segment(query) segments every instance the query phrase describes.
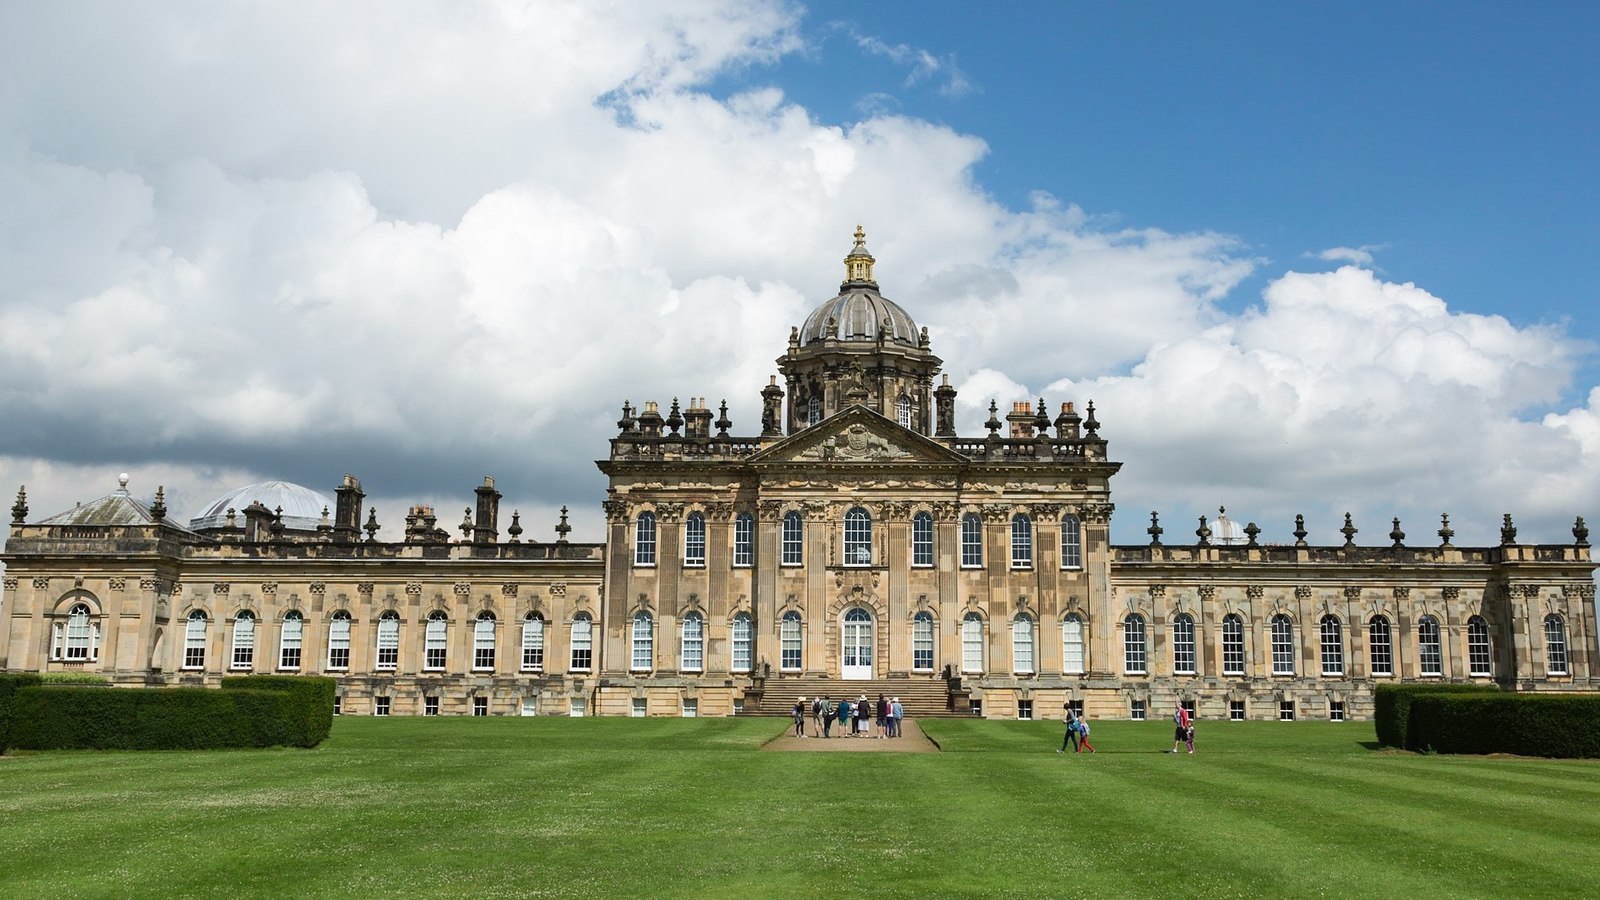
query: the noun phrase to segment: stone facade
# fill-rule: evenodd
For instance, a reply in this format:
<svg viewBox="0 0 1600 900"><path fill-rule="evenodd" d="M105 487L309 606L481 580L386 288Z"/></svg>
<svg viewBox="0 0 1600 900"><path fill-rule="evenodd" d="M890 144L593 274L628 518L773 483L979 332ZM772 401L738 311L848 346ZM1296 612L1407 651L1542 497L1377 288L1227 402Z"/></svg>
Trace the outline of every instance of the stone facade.
<svg viewBox="0 0 1600 900"><path fill-rule="evenodd" d="M185 527L168 520L160 490L148 506L122 489L90 504L29 525L25 492L14 507L0 615L0 665L9 670L97 672L127 684L214 683L229 673L292 671L338 677L342 710L350 713L716 715L784 709L799 693L903 693L945 711L999 717L1056 716L1071 701L1095 717L1162 716L1184 701L1208 718L1369 718L1373 686L1390 681L1490 682L1527 691L1595 688L1594 567L1581 518L1569 544L1523 544L1508 516L1497 547L1454 547L1447 519L1434 546L1408 545L1397 520L1385 546L1357 546L1347 518L1344 546L1285 545L1258 545L1256 527L1202 519L1194 543L1167 544L1153 515L1148 546L1110 544L1112 462L1093 406L1015 403L1003 419L993 403L984 437L955 435L955 399L923 328L879 292L860 231L839 293L794 330L762 397L760 434L735 438L725 402L715 416L704 400L625 406L602 471L609 479L603 544L568 543L564 516L555 542L524 542L518 516L500 539L499 494L486 478L453 541L428 507L413 507L400 541L380 542L375 514L362 523L362 486L348 475L318 518L314 491L256 485L222 499Z"/></svg>

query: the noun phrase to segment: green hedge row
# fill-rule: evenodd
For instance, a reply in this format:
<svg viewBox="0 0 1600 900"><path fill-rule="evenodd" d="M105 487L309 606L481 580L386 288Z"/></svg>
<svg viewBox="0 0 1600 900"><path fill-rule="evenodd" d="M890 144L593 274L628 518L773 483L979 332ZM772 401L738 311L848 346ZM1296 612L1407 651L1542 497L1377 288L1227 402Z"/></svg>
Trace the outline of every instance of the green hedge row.
<svg viewBox="0 0 1600 900"><path fill-rule="evenodd" d="M41 682L41 677L37 674L28 673L24 674L0 674L0 755L10 746L11 726L13 719L13 707L16 693L22 688L34 686Z"/></svg>
<svg viewBox="0 0 1600 900"><path fill-rule="evenodd" d="M137 688L104 690L67 686L31 686L18 691L13 704L12 745L24 749L209 749L277 746L314 746L326 737L331 724L334 683L330 678L250 676L225 679L223 691L204 688Z"/></svg>
<svg viewBox="0 0 1600 900"><path fill-rule="evenodd" d="M1488 693L1499 694L1501 689L1493 685L1461 684L1381 684L1376 687L1374 695L1374 721L1378 743L1386 746L1409 749L1408 734L1412 702L1416 696L1428 694L1455 694L1459 693L1480 694Z"/></svg>
<svg viewBox="0 0 1600 900"><path fill-rule="evenodd" d="M1511 753L1516 755L1567 758L1600 757L1600 694L1489 694L1433 693L1412 697L1406 749L1465 754Z"/></svg>

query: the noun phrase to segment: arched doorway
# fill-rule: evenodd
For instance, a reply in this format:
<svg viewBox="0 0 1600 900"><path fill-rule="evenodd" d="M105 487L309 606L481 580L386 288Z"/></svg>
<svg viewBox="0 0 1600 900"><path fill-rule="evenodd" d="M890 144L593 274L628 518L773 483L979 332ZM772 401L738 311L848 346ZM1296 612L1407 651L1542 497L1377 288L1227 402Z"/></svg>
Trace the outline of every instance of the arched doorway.
<svg viewBox="0 0 1600 900"><path fill-rule="evenodd" d="M860 607L852 607L844 613L842 630L841 678L855 680L865 680L873 678L873 617L869 611Z"/></svg>

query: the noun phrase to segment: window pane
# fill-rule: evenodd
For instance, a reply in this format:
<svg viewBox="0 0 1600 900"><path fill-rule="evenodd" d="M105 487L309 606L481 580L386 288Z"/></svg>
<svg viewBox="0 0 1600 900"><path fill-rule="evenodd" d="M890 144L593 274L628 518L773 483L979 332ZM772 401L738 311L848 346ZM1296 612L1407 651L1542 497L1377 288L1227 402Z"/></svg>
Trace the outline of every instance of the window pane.
<svg viewBox="0 0 1600 900"><path fill-rule="evenodd" d="M1281 614L1273 617L1271 624L1271 635L1273 675L1293 675L1295 671L1292 624L1288 617Z"/></svg>
<svg viewBox="0 0 1600 900"><path fill-rule="evenodd" d="M247 611L239 612L234 624L231 669L248 669L252 667L255 636L255 619L253 614Z"/></svg>
<svg viewBox="0 0 1600 900"><path fill-rule="evenodd" d="M703 651L704 643L703 620L698 614L690 613L682 621L682 639L681 668L686 671L701 671L703 667Z"/></svg>
<svg viewBox="0 0 1600 900"><path fill-rule="evenodd" d="M280 668L289 669L299 669L301 660L303 618L298 612L289 612L286 616L281 629L280 652Z"/></svg>
<svg viewBox="0 0 1600 900"><path fill-rule="evenodd" d="M747 513L738 515L735 521L734 565L743 567L753 565L753 516Z"/></svg>
<svg viewBox="0 0 1600 900"><path fill-rule="evenodd" d="M1470 675L1478 677L1492 676L1492 658L1487 621L1479 616L1472 616L1468 622L1468 640Z"/></svg>
<svg viewBox="0 0 1600 900"><path fill-rule="evenodd" d="M920 567L931 567L934 563L933 538L933 523L932 516L925 512L919 512L913 517L912 526L912 565Z"/></svg>
<svg viewBox="0 0 1600 900"><path fill-rule="evenodd" d="M330 624L329 633L329 644L328 665L329 669L347 669L349 664L351 633L351 619L348 613L336 613Z"/></svg>
<svg viewBox="0 0 1600 900"><path fill-rule="evenodd" d="M1025 515L1017 515L1012 518L1011 539L1011 564L1013 569L1025 569L1032 567L1032 526L1031 519Z"/></svg>
<svg viewBox="0 0 1600 900"><path fill-rule="evenodd" d="M793 611L784 614L781 623L781 668L785 670L799 670L802 666L801 621L799 614Z"/></svg>
<svg viewBox="0 0 1600 900"><path fill-rule="evenodd" d="M1430 616L1425 616L1418 622L1419 666L1421 675L1442 675L1442 651L1437 620Z"/></svg>
<svg viewBox="0 0 1600 900"><path fill-rule="evenodd" d="M1124 622L1125 673L1130 674L1145 674L1147 659L1146 637L1144 620L1139 615L1130 614Z"/></svg>
<svg viewBox="0 0 1600 900"><path fill-rule="evenodd" d="M639 515L636 525L635 550L635 565L654 565L656 561L656 519L654 514L650 512L644 512Z"/></svg>
<svg viewBox="0 0 1600 900"><path fill-rule="evenodd" d="M580 613L573 621L571 627L571 668L575 670L589 670L592 666L592 622L587 614Z"/></svg>
<svg viewBox="0 0 1600 900"><path fill-rule="evenodd" d="M474 628L474 652L473 669L478 670L493 670L495 662L495 633L496 621L491 614L484 612L479 615Z"/></svg>
<svg viewBox="0 0 1600 900"><path fill-rule="evenodd" d="M188 617L185 633L185 643L183 668L188 669L204 668L207 622L204 614L197 609Z"/></svg>
<svg viewBox="0 0 1600 900"><path fill-rule="evenodd" d="M522 669L526 671L536 671L542 669L544 660L544 622L542 618L531 615L524 620L522 634Z"/></svg>
<svg viewBox="0 0 1600 900"><path fill-rule="evenodd" d="M962 546L962 555L961 564L965 567L978 567L982 565L983 556L982 551L982 524L979 516L973 513L968 513L962 516L961 524Z"/></svg>
<svg viewBox="0 0 1600 900"><path fill-rule="evenodd" d="M747 672L751 670L752 660L752 626L751 619L748 614L740 613L734 617L732 625L732 669L736 672Z"/></svg>
<svg viewBox="0 0 1600 900"><path fill-rule="evenodd" d="M1385 617L1377 616L1370 621L1369 630L1369 653L1371 660L1371 674L1388 676L1393 674L1393 658L1392 635L1390 624Z"/></svg>
<svg viewBox="0 0 1600 900"><path fill-rule="evenodd" d="M1244 631L1242 618L1236 614L1230 614L1224 617L1222 634L1223 646L1223 674L1228 675L1243 675L1245 671Z"/></svg>
<svg viewBox="0 0 1600 900"><path fill-rule="evenodd" d="M857 507L848 511L845 518L844 539L844 564L853 566L868 565L872 564L872 532L870 515L863 508Z"/></svg>
<svg viewBox="0 0 1600 900"><path fill-rule="evenodd" d="M395 612L385 612L380 617L378 630L377 653L377 668L381 670L391 670L397 667L399 641L399 618Z"/></svg>
<svg viewBox="0 0 1600 900"><path fill-rule="evenodd" d="M1013 621L1012 635L1013 639L1012 657L1014 673L1031 673L1035 671L1034 662L1033 619L1025 617L1019 617Z"/></svg>
<svg viewBox="0 0 1600 900"><path fill-rule="evenodd" d="M424 669L443 669L446 664L447 642L447 615L440 610L429 615L425 631L425 648Z"/></svg>
<svg viewBox="0 0 1600 900"><path fill-rule="evenodd" d="M633 616L631 668L636 671L647 671L653 667L653 619L648 613L640 612Z"/></svg>
<svg viewBox="0 0 1600 900"><path fill-rule="evenodd" d="M1193 618L1187 614L1181 614L1173 621L1173 638L1174 670L1175 674L1196 674L1196 650Z"/></svg>
<svg viewBox="0 0 1600 900"><path fill-rule="evenodd" d="M974 673L983 672L983 621L977 613L968 613L964 618L962 624L962 668L964 672Z"/></svg>
<svg viewBox="0 0 1600 900"><path fill-rule="evenodd" d="M931 671L934 667L934 637L932 616L926 612L920 612L914 617L913 638L913 669L920 671Z"/></svg>
<svg viewBox="0 0 1600 900"><path fill-rule="evenodd" d="M1322 674L1328 676L1343 675L1342 625L1334 616L1325 616L1321 621L1321 652Z"/></svg>
<svg viewBox="0 0 1600 900"><path fill-rule="evenodd" d="M1063 671L1068 674L1081 674L1085 671L1083 622L1076 614L1068 616L1063 623Z"/></svg>
<svg viewBox="0 0 1600 900"><path fill-rule="evenodd" d="M1066 515L1062 517L1061 530L1061 564L1063 568L1073 569L1082 567L1081 521L1074 515Z"/></svg>
<svg viewBox="0 0 1600 900"><path fill-rule="evenodd" d="M781 561L782 565L801 565L803 557L803 547L802 520L800 514L795 511L790 511L783 517L782 534Z"/></svg>
<svg viewBox="0 0 1600 900"><path fill-rule="evenodd" d="M689 514L685 523L685 535L684 564L690 566L704 566L706 559L706 524L704 516L699 512Z"/></svg>
<svg viewBox="0 0 1600 900"><path fill-rule="evenodd" d="M1564 622L1559 616L1552 614L1545 619L1545 628L1547 659L1547 675L1568 675L1567 647Z"/></svg>

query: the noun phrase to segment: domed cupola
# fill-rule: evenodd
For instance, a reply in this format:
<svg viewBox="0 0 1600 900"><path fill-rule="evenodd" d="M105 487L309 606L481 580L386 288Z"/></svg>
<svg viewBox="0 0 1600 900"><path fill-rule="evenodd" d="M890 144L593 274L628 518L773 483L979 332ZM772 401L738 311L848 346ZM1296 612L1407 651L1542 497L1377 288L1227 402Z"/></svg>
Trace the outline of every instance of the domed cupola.
<svg viewBox="0 0 1600 900"><path fill-rule="evenodd" d="M788 352L777 361L787 387L788 407L785 431L791 434L853 405L863 405L919 433L934 434L933 381L942 361L930 352L927 334L901 306L881 295L874 273L875 259L866 247L864 230L858 225L854 235L854 246L844 259L846 270L839 294L816 307L791 333Z"/></svg>

